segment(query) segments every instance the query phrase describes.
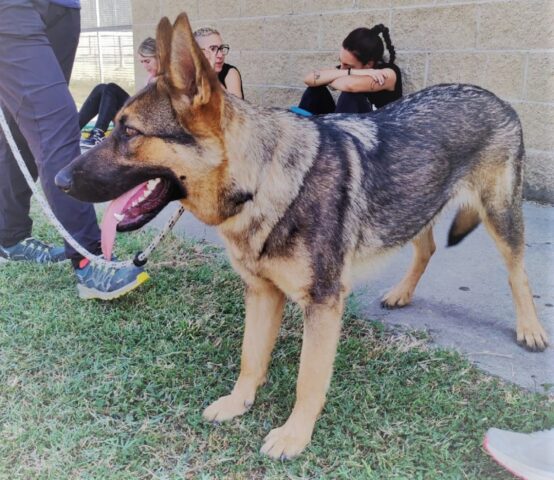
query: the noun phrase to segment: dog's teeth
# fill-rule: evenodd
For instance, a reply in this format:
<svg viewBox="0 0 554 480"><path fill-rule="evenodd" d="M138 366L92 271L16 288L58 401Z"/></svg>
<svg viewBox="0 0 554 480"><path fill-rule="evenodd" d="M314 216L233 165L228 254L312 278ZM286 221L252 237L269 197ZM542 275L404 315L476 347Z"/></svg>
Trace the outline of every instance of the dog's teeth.
<svg viewBox="0 0 554 480"><path fill-rule="evenodd" d="M131 207L136 207L138 205L138 201L134 201L133 203L132 201Z"/></svg>
<svg viewBox="0 0 554 480"><path fill-rule="evenodd" d="M125 217L125 215L117 213L114 213L114 218L119 222L121 222Z"/></svg>

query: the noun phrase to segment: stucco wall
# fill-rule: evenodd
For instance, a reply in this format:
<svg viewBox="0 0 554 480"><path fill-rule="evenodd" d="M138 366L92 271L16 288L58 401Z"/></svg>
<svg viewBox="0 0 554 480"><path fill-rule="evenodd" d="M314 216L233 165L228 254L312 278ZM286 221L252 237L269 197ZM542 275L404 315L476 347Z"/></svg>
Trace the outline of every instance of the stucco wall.
<svg viewBox="0 0 554 480"><path fill-rule="evenodd" d="M397 50L397 63L403 71L405 91L410 92L441 82L469 82L488 88L511 103L518 112L523 124L528 161L526 169L526 198L554 203L554 0L242 0L133 0L133 29L135 45L148 35L154 36L156 23L163 14L173 20L180 11L187 11L194 28L207 25L218 27L231 49L228 61L238 67L242 73L247 100L261 104L286 106L297 103L302 91L302 75L311 69L336 64L341 41L352 28L383 23L390 28L392 40ZM143 84L145 76L137 64L135 68L137 85Z"/></svg>

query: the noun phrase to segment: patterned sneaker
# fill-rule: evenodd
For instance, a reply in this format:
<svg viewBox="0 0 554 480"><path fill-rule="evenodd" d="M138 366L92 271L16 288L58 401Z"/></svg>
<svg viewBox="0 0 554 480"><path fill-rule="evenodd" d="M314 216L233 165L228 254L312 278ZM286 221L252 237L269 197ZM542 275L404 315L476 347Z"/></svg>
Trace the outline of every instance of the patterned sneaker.
<svg viewBox="0 0 554 480"><path fill-rule="evenodd" d="M101 265L92 265L86 258L80 261L79 268L74 269L77 279L77 286L80 298L85 299L93 299L110 300L115 299L126 294L145 282L150 278L147 272L141 267L132 266L119 269L112 268Z"/></svg>
<svg viewBox="0 0 554 480"><path fill-rule="evenodd" d="M87 150L97 145L103 141L105 137L105 132L98 128L94 128L91 132L88 138L81 140L80 145L81 150Z"/></svg>
<svg viewBox="0 0 554 480"><path fill-rule="evenodd" d="M41 264L56 263L66 260L65 247L55 247L44 243L32 237L29 237L10 247L4 247L0 246L0 261L26 261Z"/></svg>

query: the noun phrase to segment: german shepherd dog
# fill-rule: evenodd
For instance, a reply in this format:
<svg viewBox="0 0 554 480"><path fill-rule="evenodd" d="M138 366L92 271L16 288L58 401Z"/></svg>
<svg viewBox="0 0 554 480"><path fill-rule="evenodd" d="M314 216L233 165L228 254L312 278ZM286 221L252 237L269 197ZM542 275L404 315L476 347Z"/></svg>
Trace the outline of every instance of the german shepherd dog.
<svg viewBox="0 0 554 480"><path fill-rule="evenodd" d="M524 265L524 232L521 209L523 148L521 125L513 109L488 91L470 85L440 85L425 89L367 115L334 115L302 117L284 110L258 108L225 92L193 37L187 16L183 12L172 25L163 17L156 30L160 72L156 80L130 99L117 116L116 127L111 136L60 171L56 179L58 186L81 201L100 202L115 198L145 181L118 216L118 231L134 230L145 224L172 200L178 200L203 223L216 226L226 245L231 262L246 284L246 314L240 373L232 392L209 405L202 414L208 421L224 421L245 413L254 403L257 388L265 382L270 357L279 331L286 297L299 304L304 313L304 330L294 409L285 423L268 434L260 451L274 458L290 458L300 453L309 442L329 387L345 301L355 269L411 241L416 249L413 261L404 278L381 299L386 309L408 305L435 247L431 227L445 206L457 200L458 210L449 234L449 246L458 243L482 221L495 242L506 263L516 311L517 341L532 350L544 350L548 338L537 317Z"/></svg>

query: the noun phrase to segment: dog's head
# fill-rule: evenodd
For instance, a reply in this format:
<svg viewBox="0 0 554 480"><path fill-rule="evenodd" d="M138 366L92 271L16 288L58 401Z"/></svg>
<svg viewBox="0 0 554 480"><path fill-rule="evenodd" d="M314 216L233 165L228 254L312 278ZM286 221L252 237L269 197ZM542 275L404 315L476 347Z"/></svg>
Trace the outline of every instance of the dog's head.
<svg viewBox="0 0 554 480"><path fill-rule="evenodd" d="M113 132L99 145L77 158L56 176L56 184L67 193L82 201L101 202L118 198L121 204L116 213L119 231L133 230L147 223L170 201L178 200L202 221L209 224L218 224L241 210L242 204L251 198L248 194L235 190L228 174L228 162L223 133L223 121L226 102L225 95L215 73L195 42L187 16L183 12L172 26L166 17L161 20L157 29L157 45L160 70L156 80L130 99L117 115Z"/></svg>

